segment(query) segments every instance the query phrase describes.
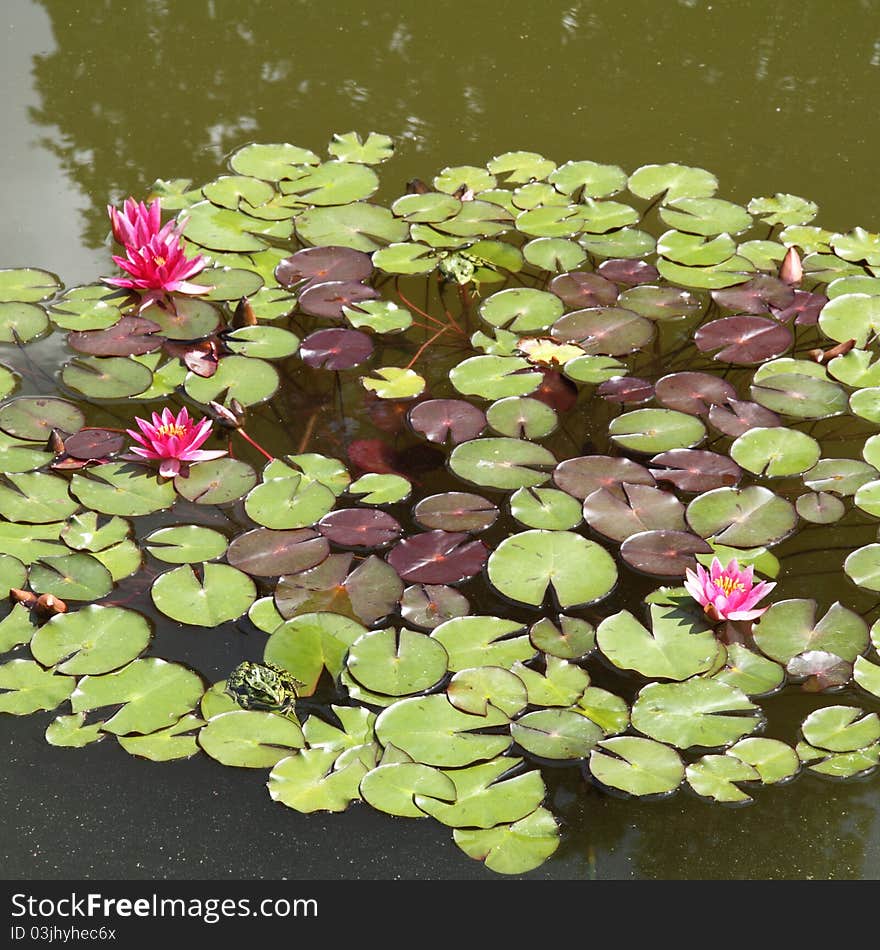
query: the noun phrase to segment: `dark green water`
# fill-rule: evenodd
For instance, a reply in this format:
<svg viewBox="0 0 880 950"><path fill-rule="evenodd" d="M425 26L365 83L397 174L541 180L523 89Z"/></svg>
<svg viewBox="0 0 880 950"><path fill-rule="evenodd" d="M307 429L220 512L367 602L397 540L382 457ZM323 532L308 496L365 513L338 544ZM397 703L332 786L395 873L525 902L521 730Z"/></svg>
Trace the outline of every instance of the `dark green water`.
<svg viewBox="0 0 880 950"><path fill-rule="evenodd" d="M288 141L321 150L333 131L376 129L395 136L399 153L382 178L396 195L413 175L428 178L446 164L479 163L510 148L535 149L557 160L588 158L632 168L646 162L677 161L705 166L721 177L720 195L735 201L783 190L801 194L820 203L819 223L830 228L879 227L880 203L873 183L880 132L871 120L880 85L880 10L875 3L666 2L468 3L239 2L6 0L3 101L0 110L6 134L0 168L0 264L36 265L58 272L70 284L110 272L105 202L141 192L157 177L212 178L228 152L248 141ZM84 877L493 878L459 851L437 823L396 820L360 806L343 815L302 817L269 801L262 776L223 768L205 758L162 765L127 759L107 742L76 751L51 748L42 739L50 715L1 720L4 877ZM844 785L806 776L790 788L762 790L755 805L738 810L707 805L683 794L663 803L625 803L584 788L575 770L561 770L549 806L564 822L563 844L553 859L529 876L540 878L877 878L880 874L879 778ZM786 593L832 601L839 574L822 590L822 574ZM824 567L821 554L812 556L804 571ZM795 696L792 719L802 718L801 699Z"/></svg>

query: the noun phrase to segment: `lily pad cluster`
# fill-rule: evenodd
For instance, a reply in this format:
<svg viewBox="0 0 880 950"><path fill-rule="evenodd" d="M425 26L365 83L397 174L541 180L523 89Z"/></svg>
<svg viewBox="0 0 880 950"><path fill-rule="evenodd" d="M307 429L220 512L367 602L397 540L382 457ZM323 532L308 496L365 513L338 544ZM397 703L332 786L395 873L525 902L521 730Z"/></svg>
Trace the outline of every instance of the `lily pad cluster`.
<svg viewBox="0 0 880 950"><path fill-rule="evenodd" d="M160 762L204 754L227 766L264 770L271 799L298 812L339 812L359 801L394 816L439 820L466 854L499 873L526 873L552 856L562 838L548 781L554 768L579 768L584 782L613 794L651 799L686 791L711 802L740 804L805 774L843 778L873 773L880 762L880 551L876 523L880 515L880 236L860 229L837 234L814 225L815 204L787 193L754 198L743 207L718 197L715 175L680 164L647 165L632 172L586 160L557 163L534 152L509 152L478 166L446 167L427 180L380 182L376 167L394 157L387 135L335 135L325 157L295 144L247 144L212 182L156 181L151 192L181 223L189 252L211 259L198 279L210 292L143 303L135 293L95 284L64 289L51 273L35 269L0 270L0 545L0 582L11 604L0 624L0 712L49 715L45 738L56 747L114 741L128 754ZM128 453L133 414L173 405L213 419L222 458L194 463L171 480ZM714 623L681 586L686 571L718 557L777 580L773 601L757 622ZM157 656L154 642L180 643L217 641L217 667L202 670ZM812 705L795 735L773 726L776 696L798 689ZM813 597L809 574L827 574L839 599L828 604Z"/></svg>

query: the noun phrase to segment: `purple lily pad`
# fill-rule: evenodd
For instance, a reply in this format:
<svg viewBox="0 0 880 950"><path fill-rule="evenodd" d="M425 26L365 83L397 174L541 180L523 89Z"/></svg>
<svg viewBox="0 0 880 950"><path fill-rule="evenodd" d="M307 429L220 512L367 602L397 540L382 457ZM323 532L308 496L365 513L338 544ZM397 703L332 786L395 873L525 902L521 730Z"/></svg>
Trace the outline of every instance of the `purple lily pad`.
<svg viewBox="0 0 880 950"><path fill-rule="evenodd" d="M604 488L599 489L588 496L583 505L584 518L593 530L606 537L616 541L623 541L636 534L660 529L676 531L685 529L684 506L671 492L645 485L631 485L624 483L622 487L625 499Z"/></svg>
<svg viewBox="0 0 880 950"><path fill-rule="evenodd" d="M754 402L730 399L727 406L714 405L710 409L708 419L711 424L722 433L732 438L736 438L752 428L761 427L766 428L780 426L782 422L776 413Z"/></svg>
<svg viewBox="0 0 880 950"><path fill-rule="evenodd" d="M788 328L769 318L753 316L732 316L713 321L701 327L693 337L697 347L704 352L718 350L714 359L743 365L761 363L781 355L789 349L793 342L793 335Z"/></svg>
<svg viewBox="0 0 880 950"><path fill-rule="evenodd" d="M787 672L794 677L805 678L802 688L810 692L816 692L835 687L846 685L852 677L853 665L836 654L820 650L814 650L805 652L790 659L786 667Z"/></svg>
<svg viewBox="0 0 880 950"><path fill-rule="evenodd" d="M87 428L79 431L64 440L64 452L73 458L86 461L103 459L121 452L125 448L126 438L123 434L100 428Z"/></svg>
<svg viewBox="0 0 880 950"><path fill-rule="evenodd" d="M485 413L480 409L463 400L453 399L434 399L420 402L409 411L409 422L413 429L431 442L443 444L448 442L453 445L476 438L481 434L487 424Z"/></svg>
<svg viewBox="0 0 880 950"><path fill-rule="evenodd" d="M124 356L143 355L160 349L163 344L163 337L154 335L161 329L159 324L143 317L125 316L108 329L70 332L67 339L70 346L78 352L98 356Z"/></svg>
<svg viewBox="0 0 880 950"><path fill-rule="evenodd" d="M280 285L290 289L305 282L316 283L331 281L353 281L358 282L368 279L373 271L372 260L368 254L351 248L336 246L324 246L304 249L281 261L275 268L275 277Z"/></svg>
<svg viewBox="0 0 880 950"><path fill-rule="evenodd" d="M329 612L345 615L369 625L385 617L395 609L404 590L404 585L392 567L373 554L351 569L353 555L347 554L331 554L324 562L306 571L281 577L275 591L275 604L281 615L287 619L302 613Z"/></svg>
<svg viewBox="0 0 880 950"><path fill-rule="evenodd" d="M356 330L340 328L332 328L317 331L307 336L302 342L299 353L304 362L312 368L322 368L335 371L350 369L369 359L373 351L373 345L368 335Z"/></svg>
<svg viewBox="0 0 880 950"><path fill-rule="evenodd" d="M343 319L343 308L352 306L360 302L380 298L380 293L373 288L358 282L334 280L310 285L301 295L298 302L302 312L314 316L332 319Z"/></svg>
<svg viewBox="0 0 880 950"><path fill-rule="evenodd" d="M651 464L665 467L661 469L653 468L649 469L656 480L669 482L681 491L700 493L723 487L730 487L738 484L743 473L738 465L726 456L706 450L676 449L655 455L651 460Z"/></svg>
<svg viewBox="0 0 880 950"><path fill-rule="evenodd" d="M343 547L366 549L384 546L396 540L403 533L400 524L393 516L379 509L355 508L333 510L317 524L318 531L331 542Z"/></svg>
<svg viewBox="0 0 880 950"><path fill-rule="evenodd" d="M580 310L569 313L558 319L551 329L551 335L556 341L577 343L588 353L614 356L626 354L640 349L652 340L656 332L655 323L631 311L619 308L600 307Z"/></svg>
<svg viewBox="0 0 880 950"><path fill-rule="evenodd" d="M456 617L467 616L470 612L470 604L465 596L450 586L425 584L407 587L400 601L401 616L407 624L424 629L432 629L444 622Z"/></svg>
<svg viewBox="0 0 880 950"><path fill-rule="evenodd" d="M309 528L282 531L261 527L240 535L233 540L227 551L227 561L233 566L251 575L269 577L298 572L314 567L326 559L330 552L328 541L315 531Z"/></svg>
<svg viewBox="0 0 880 950"><path fill-rule="evenodd" d="M488 529L497 519L500 510L492 502L477 494L462 492L447 492L430 496L419 501L412 512L417 523L428 529L474 533Z"/></svg>
<svg viewBox="0 0 880 950"><path fill-rule="evenodd" d="M620 552L622 559L631 567L640 572L656 576L671 577L684 576L687 569L695 569L697 563L694 554L712 554L712 549L706 541L689 532L676 530L652 530L633 535L623 542Z"/></svg>
<svg viewBox="0 0 880 950"><path fill-rule="evenodd" d="M550 283L549 290L558 297L571 309L578 309L611 306L618 298L618 289L612 281L596 273L575 271L558 275Z"/></svg>
<svg viewBox="0 0 880 950"><path fill-rule="evenodd" d="M659 272L652 264L640 259L609 259L600 264L597 272L602 276L618 285L634 286L653 282L659 278Z"/></svg>
<svg viewBox="0 0 880 950"><path fill-rule="evenodd" d="M724 404L738 395L734 386L725 380L707 373L687 371L669 374L657 381L655 388L658 401L667 408L674 409L688 414L701 416L707 415L711 406Z"/></svg>
<svg viewBox="0 0 880 950"><path fill-rule="evenodd" d="M472 539L467 533L433 530L402 539L387 555L387 561L404 580L417 583L452 584L468 579L481 571L488 557L488 548L480 541Z"/></svg>
<svg viewBox="0 0 880 950"><path fill-rule="evenodd" d="M608 401L623 404L643 404L654 397L654 384L638 377L624 376L626 377L615 377L600 384L596 391L598 395Z"/></svg>
<svg viewBox="0 0 880 950"><path fill-rule="evenodd" d="M629 459L612 457L603 455L594 455L569 459L562 462L554 469L553 480L558 487L569 494L582 500L600 488L606 489L621 499L626 499L622 487L623 483L651 486L655 486L655 481L648 469Z"/></svg>
<svg viewBox="0 0 880 950"><path fill-rule="evenodd" d="M784 309L771 308L772 315L781 323L789 323L794 317L796 325L815 325L818 321L822 309L828 302L828 297L822 294L797 290L794 294L794 300Z"/></svg>
<svg viewBox="0 0 880 950"><path fill-rule="evenodd" d="M712 299L720 306L746 314L765 314L773 309L782 310L791 305L795 297L795 291L791 286L776 277L765 275L759 275L746 283L730 288L715 290L711 292Z"/></svg>

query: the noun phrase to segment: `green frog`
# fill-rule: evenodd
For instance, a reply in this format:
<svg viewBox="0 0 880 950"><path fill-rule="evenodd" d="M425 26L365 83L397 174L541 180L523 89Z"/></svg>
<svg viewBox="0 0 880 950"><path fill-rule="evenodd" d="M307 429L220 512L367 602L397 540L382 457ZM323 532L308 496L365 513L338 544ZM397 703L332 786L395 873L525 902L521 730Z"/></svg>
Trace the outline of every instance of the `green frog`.
<svg viewBox="0 0 880 950"><path fill-rule="evenodd" d="M229 675L226 681L225 690L242 708L275 712L286 714L293 712L299 689L305 685L287 671L273 664L267 663L263 664L246 661L238 665Z"/></svg>

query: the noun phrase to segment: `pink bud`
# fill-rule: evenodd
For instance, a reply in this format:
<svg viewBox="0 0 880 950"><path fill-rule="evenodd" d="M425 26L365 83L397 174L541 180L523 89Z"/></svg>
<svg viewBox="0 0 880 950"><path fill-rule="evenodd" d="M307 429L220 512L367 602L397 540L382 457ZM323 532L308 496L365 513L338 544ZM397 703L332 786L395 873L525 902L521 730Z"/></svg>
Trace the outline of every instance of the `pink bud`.
<svg viewBox="0 0 880 950"><path fill-rule="evenodd" d="M782 281L790 285L799 285L803 278L803 269L800 257L795 247L793 246L788 249L780 268L779 276Z"/></svg>

